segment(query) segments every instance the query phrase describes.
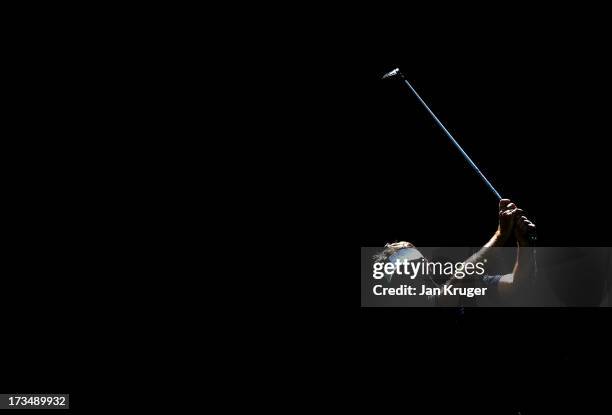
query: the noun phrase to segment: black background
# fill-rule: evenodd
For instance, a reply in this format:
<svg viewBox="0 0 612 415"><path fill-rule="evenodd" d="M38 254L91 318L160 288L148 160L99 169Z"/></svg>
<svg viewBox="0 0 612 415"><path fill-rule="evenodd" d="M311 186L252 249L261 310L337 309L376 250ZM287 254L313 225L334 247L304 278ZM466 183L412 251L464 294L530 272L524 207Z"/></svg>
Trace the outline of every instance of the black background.
<svg viewBox="0 0 612 415"><path fill-rule="evenodd" d="M83 15L76 19L77 9L46 8L30 5L27 10L7 11L5 62L7 102L4 112L3 173L3 284L0 311L3 321L0 351L2 358L0 389L4 393L70 393L70 410L84 408L83 394L96 393L96 387L90 384L102 374L100 361L109 362L109 328L116 329L111 323L101 324L101 317L112 318L112 313L105 295L112 286L101 269L118 255L117 243L105 245L106 237L111 233L112 199L104 193L101 176L108 182L112 179L103 166L108 141L100 142L100 131L109 121L94 120L94 114L103 115L108 105L97 88L105 81L95 69L101 69L91 57L99 48L92 33L83 28L92 22ZM107 231L100 230L104 222Z"/></svg>
<svg viewBox="0 0 612 415"><path fill-rule="evenodd" d="M450 15L412 13L397 9L397 16L387 19L359 44L357 64L346 79L359 140L356 157L361 168L358 187L359 224L358 239L361 246L377 246L404 239L418 246L476 246L485 243L496 228L497 200L478 176L473 172L407 87L398 81L381 81L381 75L398 67L502 195L513 200L537 223L540 246L611 246L607 201L609 175L608 124L609 65L606 60L601 26L593 19L588 27L575 25L586 22L580 14L562 19L544 14L509 15L472 24ZM568 308L562 309L467 309L462 317L443 310L361 309L362 350L376 350L380 365L370 365L366 379L411 379L421 395L438 397L428 405L434 409L446 396L453 406L455 393L467 407L489 413L547 413L552 410L577 408L583 413L600 413L590 406L603 401L601 376L609 373L609 345L604 334L610 324L609 309ZM391 369L383 363L394 358L411 360Z"/></svg>
<svg viewBox="0 0 612 415"><path fill-rule="evenodd" d="M307 59L323 64L330 87L303 111L311 120L322 102L335 106L333 118L342 122L330 140L322 127L319 140L342 141L342 157L333 157L327 145L316 156L332 159L341 173L340 192L351 186L356 191L351 230L356 246L374 246L397 240L409 240L418 246L481 245L496 227L497 201L403 85L379 80L384 73L398 66L503 195L514 200L537 220L540 244L548 246L610 246L608 211L608 101L607 22L573 9L560 16L555 8L538 12L531 6L509 6L501 11L460 6L474 18L469 22L445 5L426 11L383 4L370 7L387 11L383 18L367 12L354 17L349 7L331 20L340 37L326 38L333 60L314 44L298 64L308 69ZM96 310L95 317L81 311L101 286L115 292L116 282L107 283L98 263L90 261L84 237L98 234L91 228L104 225L99 216L82 215L78 232L68 231L63 225L78 218L75 192L91 185L74 163L89 164L110 134L103 134L90 152L79 151L82 138L104 127L105 121L93 125L86 117L90 111L112 119L118 95L94 108L82 105L81 95L97 98L88 88L104 87L103 77L79 76L80 51L91 50L90 39L81 36L82 29L64 30L65 38L57 42L45 35L56 31L29 32L25 27L15 33L24 70L17 87L28 86L22 100L46 116L24 116L22 125L36 125L35 142L14 138L22 147L9 169L17 175L15 201L27 201L13 224L21 238L10 243L11 270L2 311L6 317L3 353L8 359L3 373L5 390L75 392L91 389L83 380L96 377L108 349L123 351L124 343L113 343L98 330L99 320L110 315L108 303L88 305ZM541 408L577 406L581 413L597 413L588 407L604 397L599 376L609 375L609 348L605 336L611 317L606 309L504 310L467 309L463 317L442 310L360 309L359 337L351 347L362 355L351 367L365 393L350 398L375 413L385 412L385 403L397 403L412 412L412 405L426 404L435 414L444 403L488 408L490 413L519 408L523 414L548 412ZM241 65L238 87L259 82ZM313 18L303 29L310 40L320 27ZM59 127L79 126L71 136L48 126L60 119ZM259 43L251 52L253 66L263 66ZM311 125L294 123L282 133L288 136ZM61 102L82 108L78 114L62 111ZM282 86L294 95L299 77ZM49 362L70 361L66 368L48 367ZM107 61L92 60L86 69L99 68ZM282 57L297 46L291 43L276 54ZM112 155L123 154L123 143L111 148ZM64 81L70 81L72 95L63 91ZM274 112L260 119L277 123ZM327 348L328 339L299 339L318 342ZM231 64L213 61L213 66L225 69ZM104 250L102 256L114 259L116 252ZM291 71L285 66L275 66L272 71ZM135 46L125 53L133 57L139 48ZM249 146L260 147L263 141L251 140ZM285 32L274 32L273 39L284 38ZM124 64L112 67L123 76ZM343 160L358 168L347 171ZM148 32L143 32L141 44L147 44ZM282 159L290 165L296 153ZM86 17L72 20L88 25ZM105 41L107 30L96 32ZM106 246L113 248L119 233ZM58 190L57 183L73 183ZM61 33L63 26L49 21ZM344 30L347 21L355 31ZM324 243L337 244L321 236Z"/></svg>

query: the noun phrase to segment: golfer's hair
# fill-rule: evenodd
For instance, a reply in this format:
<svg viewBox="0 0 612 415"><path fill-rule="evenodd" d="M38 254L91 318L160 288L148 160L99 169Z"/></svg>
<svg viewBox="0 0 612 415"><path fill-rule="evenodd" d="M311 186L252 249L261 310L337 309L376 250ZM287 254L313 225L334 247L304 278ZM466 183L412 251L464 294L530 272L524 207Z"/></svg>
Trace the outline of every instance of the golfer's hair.
<svg viewBox="0 0 612 415"><path fill-rule="evenodd" d="M384 248L385 249L373 255L372 259L376 262L380 262L384 263L387 262L389 257L404 247L394 246L394 244L387 243ZM414 246L411 243L410 246Z"/></svg>

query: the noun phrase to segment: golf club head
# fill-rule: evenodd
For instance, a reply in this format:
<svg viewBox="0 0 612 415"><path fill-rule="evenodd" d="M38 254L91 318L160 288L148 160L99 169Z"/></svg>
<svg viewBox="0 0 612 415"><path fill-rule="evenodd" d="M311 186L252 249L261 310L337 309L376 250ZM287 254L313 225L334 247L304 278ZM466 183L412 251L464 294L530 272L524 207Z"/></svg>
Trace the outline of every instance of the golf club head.
<svg viewBox="0 0 612 415"><path fill-rule="evenodd" d="M394 78L399 76L400 78L402 75L402 74L399 69L400 68L395 68L395 69L383 75L381 79L389 79Z"/></svg>

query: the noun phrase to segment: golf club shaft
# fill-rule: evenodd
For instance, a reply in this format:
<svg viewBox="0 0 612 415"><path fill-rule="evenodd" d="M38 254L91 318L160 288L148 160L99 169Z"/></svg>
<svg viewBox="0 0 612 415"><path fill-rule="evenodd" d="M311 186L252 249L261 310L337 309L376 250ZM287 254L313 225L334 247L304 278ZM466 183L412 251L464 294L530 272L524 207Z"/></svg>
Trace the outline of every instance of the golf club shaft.
<svg viewBox="0 0 612 415"><path fill-rule="evenodd" d="M426 109L436 122L439 126L445 133L454 145L460 152L473 169L474 169L483 180L486 184L499 200L503 198L501 196L499 193L471 159L441 122L424 101L408 81L402 76L403 80L417 98Z"/></svg>

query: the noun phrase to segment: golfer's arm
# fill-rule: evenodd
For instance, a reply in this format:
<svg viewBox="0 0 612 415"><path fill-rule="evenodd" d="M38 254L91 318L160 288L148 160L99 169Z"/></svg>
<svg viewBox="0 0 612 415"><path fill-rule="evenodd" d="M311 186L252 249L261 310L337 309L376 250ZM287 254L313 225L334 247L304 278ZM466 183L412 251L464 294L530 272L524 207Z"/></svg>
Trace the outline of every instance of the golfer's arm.
<svg viewBox="0 0 612 415"><path fill-rule="evenodd" d="M476 253L474 254L465 261L467 263L474 263L482 262L489 257L494 250L492 248L500 247L504 245L507 239L507 237L501 235L499 231L496 231L489 241Z"/></svg>
<svg viewBox="0 0 612 415"><path fill-rule="evenodd" d="M517 256L514 268L512 273L502 276L498 285L498 292L503 295L509 295L514 293L520 289L529 279L530 275L533 271L534 251L532 247L526 246L519 246L517 249Z"/></svg>
<svg viewBox="0 0 612 415"><path fill-rule="evenodd" d="M474 263L482 262L492 254L494 250L492 248L503 246L505 244L507 237L502 236L499 231L496 231L489 241L476 253L464 261L466 263ZM451 307L460 305L460 298L457 296L441 295L436 298L438 305ZM444 285L452 285L455 287L460 287L465 286L472 287L474 286L474 282L467 278L460 279L453 275Z"/></svg>

